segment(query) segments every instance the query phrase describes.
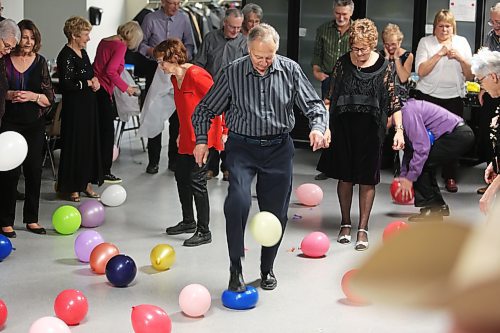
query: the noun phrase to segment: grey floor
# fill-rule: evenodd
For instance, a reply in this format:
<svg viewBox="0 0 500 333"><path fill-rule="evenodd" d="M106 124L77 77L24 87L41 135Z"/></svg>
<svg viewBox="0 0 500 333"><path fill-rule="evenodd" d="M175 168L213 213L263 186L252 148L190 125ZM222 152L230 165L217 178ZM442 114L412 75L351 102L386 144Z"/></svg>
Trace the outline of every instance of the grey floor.
<svg viewBox="0 0 500 333"><path fill-rule="evenodd" d="M139 140L129 131L122 142L120 157L113 167L114 173L124 179L123 185L127 191L127 201L120 207L106 208L106 223L96 229L106 241L116 244L121 252L133 257L139 269L135 281L128 288L114 288L107 281L105 276L92 274L88 264L80 263L75 257L73 247L77 234L66 236L56 234L51 225L51 217L54 210L61 205L70 203L55 198L50 169L44 169L40 210L40 223L49 229L48 235L40 236L26 232L21 222L22 205L18 203L16 228L18 236L13 242L16 250L0 264L0 297L7 305L9 312L7 323L2 332L28 332L31 323L40 317L53 315L53 302L59 291L72 288L81 290L89 300L89 313L81 325L70 328L72 332L133 332L130 317L132 305L153 304L164 309L171 316L174 332L276 332L423 333L446 332L449 322L447 315L439 312L427 313L389 309L378 309L373 306L352 306L347 303L339 285L344 272L356 267L380 243L383 229L390 221L403 218L417 210L411 206L399 206L391 203L388 189L391 178L390 172L383 172L370 222L370 249L364 253L354 251L353 245L341 245L335 242L340 216L334 180L314 181L315 165L319 155L304 149L297 149L295 159L294 187L306 182L314 182L321 186L325 195L320 207L302 208L292 196L289 212L290 220L277 259L275 269L279 284L275 291L259 291L260 298L256 308L248 311L231 311L222 306L220 297L228 282L228 264L222 208L228 184L219 179L209 181L213 243L194 248L186 248L181 245L187 235L167 236L163 230L181 220L181 215L173 173L166 170L166 158L162 158L159 174L146 175L147 154L143 152ZM474 192L481 184L482 166L462 168L459 193L454 194L444 193L453 215L477 224L484 219L478 209L479 196ZM178 304L178 296L181 289L191 283L205 284L212 296L212 307L203 318L190 318L183 315ZM302 258L297 250L303 237L311 231L324 231L329 237L332 243L326 257L319 259ZM177 259L173 267L166 272L156 272L150 267L149 254L154 245L167 242L176 249ZM244 273L247 283L256 281L259 275L259 247L251 237L247 234ZM250 214L257 212L255 200ZM357 207L352 218L357 218ZM102 192L106 185L97 190Z"/></svg>

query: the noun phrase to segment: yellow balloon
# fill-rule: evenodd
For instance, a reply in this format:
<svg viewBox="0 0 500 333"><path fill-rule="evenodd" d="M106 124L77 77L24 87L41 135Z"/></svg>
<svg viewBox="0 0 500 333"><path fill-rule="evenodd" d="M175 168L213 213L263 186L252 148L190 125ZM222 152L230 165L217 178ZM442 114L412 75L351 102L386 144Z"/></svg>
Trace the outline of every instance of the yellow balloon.
<svg viewBox="0 0 500 333"><path fill-rule="evenodd" d="M269 212L263 211L255 214L251 220L249 225L250 231L256 241L263 246L267 247L271 247L277 244L281 238L282 234L282 227L280 222L278 218L273 214Z"/></svg>
<svg viewBox="0 0 500 333"><path fill-rule="evenodd" d="M152 265L156 270L163 271L168 269L174 264L176 255L173 247L167 244L159 244L153 248L150 254L150 260Z"/></svg>

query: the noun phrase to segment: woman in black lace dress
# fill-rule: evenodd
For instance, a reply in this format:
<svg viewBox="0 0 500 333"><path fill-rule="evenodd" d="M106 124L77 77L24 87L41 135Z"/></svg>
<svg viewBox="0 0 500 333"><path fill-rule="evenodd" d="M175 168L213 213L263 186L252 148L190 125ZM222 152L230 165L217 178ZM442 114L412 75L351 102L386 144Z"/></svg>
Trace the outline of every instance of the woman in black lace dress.
<svg viewBox="0 0 500 333"><path fill-rule="evenodd" d="M391 71L388 61L374 50L377 44L378 34L374 23L368 19L361 19L353 22L350 33L351 51L338 59L333 71L331 83L330 106L330 128L332 135L331 147L322 153L330 155L321 158L317 168L329 177L338 179L337 191L342 215L341 227L338 242L344 244L350 243L351 221L350 214L354 184L359 184L359 222L355 249L359 251L368 249L368 222L375 195L375 186L380 180L380 167L381 149L388 116L392 115L397 129L393 141L393 149L398 150L404 147L403 131L399 100L394 93Z"/></svg>
<svg viewBox="0 0 500 333"><path fill-rule="evenodd" d="M57 57L57 66L59 74L60 88L62 95L61 130L62 143L56 190L62 193L70 193L70 200L80 202L80 191L89 197L97 198L100 196L92 190L91 183L99 185L103 184L103 171L101 162L99 128L97 109L96 92L100 87L99 81L94 75L93 69L85 48L87 43L90 39L89 34L92 27L88 21L81 17L71 17L65 22L64 31L68 41Z"/></svg>

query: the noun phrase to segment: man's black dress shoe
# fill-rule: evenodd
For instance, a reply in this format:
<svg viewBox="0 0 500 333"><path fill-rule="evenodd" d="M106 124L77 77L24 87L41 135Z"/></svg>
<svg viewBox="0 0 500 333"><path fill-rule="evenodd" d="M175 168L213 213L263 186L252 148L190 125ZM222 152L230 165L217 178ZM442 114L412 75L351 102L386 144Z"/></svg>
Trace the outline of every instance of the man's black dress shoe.
<svg viewBox="0 0 500 333"><path fill-rule="evenodd" d="M177 225L170 227L166 228L166 233L169 235L175 235L185 233L194 233L196 230L197 226L195 221L185 222L186 221L182 221L177 224Z"/></svg>
<svg viewBox="0 0 500 333"><path fill-rule="evenodd" d="M272 290L276 288L277 284L277 280L272 270L270 272L266 274L261 272L261 280L260 285L262 289L267 290Z"/></svg>
<svg viewBox="0 0 500 333"><path fill-rule="evenodd" d="M32 228L28 226L30 225L26 224L26 229L31 232L37 234L46 234L46 230L42 227L38 228Z"/></svg>
<svg viewBox="0 0 500 333"><path fill-rule="evenodd" d="M148 165L146 169L146 173L150 174L154 174L158 173L159 169L159 168L158 164L156 164L150 165L152 164Z"/></svg>
<svg viewBox="0 0 500 333"><path fill-rule="evenodd" d="M411 222L435 221L442 221L444 216L449 216L450 214L448 205L444 205L435 207L424 207L420 209L420 213L411 216L407 219Z"/></svg>
<svg viewBox="0 0 500 333"><path fill-rule="evenodd" d="M235 292L242 292L246 291L246 285L243 279L242 273L237 271L231 271L230 276L229 284L228 286L228 290Z"/></svg>
<svg viewBox="0 0 500 333"><path fill-rule="evenodd" d="M192 237L184 241L183 246L192 247L201 245L211 243L212 240L210 231L204 233L200 232L196 232Z"/></svg>
<svg viewBox="0 0 500 333"><path fill-rule="evenodd" d="M16 238L17 236L16 232L14 231L9 232L3 231L0 227L0 234L1 234L7 237L8 238Z"/></svg>

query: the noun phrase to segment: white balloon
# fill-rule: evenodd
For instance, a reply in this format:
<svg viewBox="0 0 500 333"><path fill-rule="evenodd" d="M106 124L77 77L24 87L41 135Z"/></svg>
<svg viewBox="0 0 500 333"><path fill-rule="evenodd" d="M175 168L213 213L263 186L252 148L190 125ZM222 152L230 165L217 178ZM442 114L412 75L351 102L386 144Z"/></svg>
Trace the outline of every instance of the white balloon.
<svg viewBox="0 0 500 333"><path fill-rule="evenodd" d="M12 131L7 131L0 134L0 171L6 171L11 170L17 167L22 164L27 155L28 149L27 143L24 137L20 134L16 132Z"/></svg>
<svg viewBox="0 0 500 333"><path fill-rule="evenodd" d="M33 323L30 328L29 333L71 333L70 329L66 323L60 319L56 317L47 316L40 318Z"/></svg>
<svg viewBox="0 0 500 333"><path fill-rule="evenodd" d="M257 242L263 246L267 247L271 247L275 245L280 241L282 234L282 227L280 222L278 218L273 214L269 212L263 211L254 215L249 224L249 228L252 235Z"/></svg>
<svg viewBox="0 0 500 333"><path fill-rule="evenodd" d="M119 206L125 202L127 195L125 189L120 185L115 184L110 186L105 189L101 196L101 201L104 205L113 207L118 206Z"/></svg>

